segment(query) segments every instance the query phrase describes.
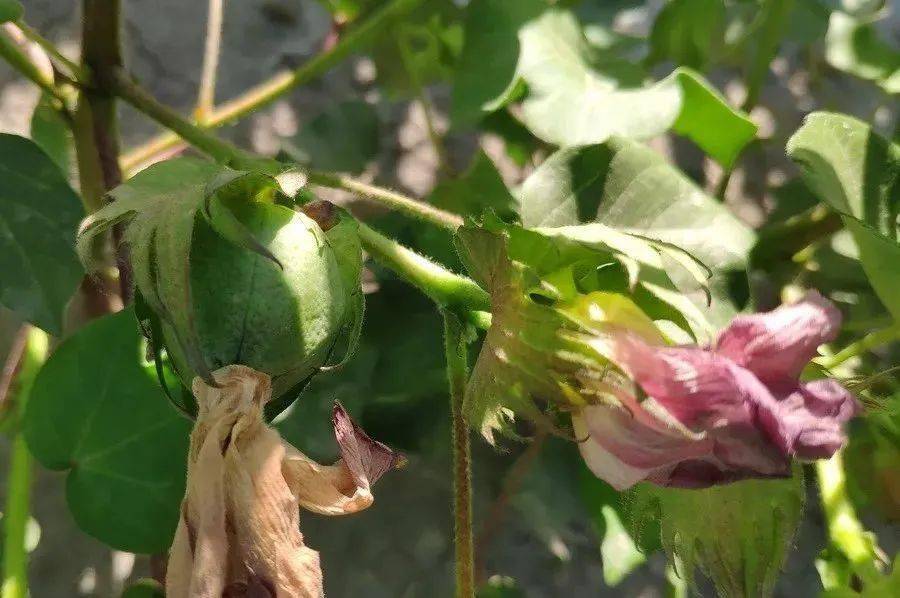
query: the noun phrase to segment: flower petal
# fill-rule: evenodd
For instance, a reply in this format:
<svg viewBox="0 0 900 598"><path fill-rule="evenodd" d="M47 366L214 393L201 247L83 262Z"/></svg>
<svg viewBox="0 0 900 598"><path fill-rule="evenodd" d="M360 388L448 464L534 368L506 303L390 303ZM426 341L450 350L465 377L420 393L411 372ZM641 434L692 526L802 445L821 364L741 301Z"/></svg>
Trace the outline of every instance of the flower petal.
<svg viewBox="0 0 900 598"><path fill-rule="evenodd" d="M737 317L720 335L715 351L754 373L763 383L784 386L797 381L801 371L814 356L819 346L834 339L838 332L842 316L833 304L813 290L798 303L782 306L770 312Z"/></svg>
<svg viewBox="0 0 900 598"><path fill-rule="evenodd" d="M860 412L860 405L851 393L837 382L830 379L822 379L800 385L783 397L770 403L761 403L759 411L760 421L774 441L787 453L805 460L829 458L847 441L843 430L844 424Z"/></svg>

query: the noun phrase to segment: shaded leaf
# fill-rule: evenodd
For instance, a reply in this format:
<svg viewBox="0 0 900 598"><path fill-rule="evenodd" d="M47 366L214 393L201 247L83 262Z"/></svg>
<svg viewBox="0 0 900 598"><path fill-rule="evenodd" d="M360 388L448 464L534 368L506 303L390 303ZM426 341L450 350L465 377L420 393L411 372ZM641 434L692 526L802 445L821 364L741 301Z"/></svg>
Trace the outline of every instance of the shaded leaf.
<svg viewBox="0 0 900 598"><path fill-rule="evenodd" d="M838 10L831 14L825 41L826 47L826 59L832 67L864 79L875 82L890 94L900 94L900 50L881 39L872 23L857 19Z"/></svg>
<svg viewBox="0 0 900 598"><path fill-rule="evenodd" d="M26 319L55 336L61 333L64 307L73 294L83 273L74 250L75 232L82 214L81 201L69 185L56 163L32 141L19 136L3 134L0 138L0 303L22 315Z"/></svg>
<svg viewBox="0 0 900 598"><path fill-rule="evenodd" d="M643 526L659 520L662 545L671 560L678 559L680 575L692 583L695 569L699 569L713 581L720 596L770 596L799 524L805 498L801 468L797 466L793 479L744 481L702 490L684 490L641 484L630 495L630 508L634 533L640 536Z"/></svg>
<svg viewBox="0 0 900 598"><path fill-rule="evenodd" d="M52 105L53 99L47 95L43 94L32 115L30 127L30 137L59 167L64 176L68 177L70 170L70 159L72 147L72 139L68 124L57 109Z"/></svg>
<svg viewBox="0 0 900 598"><path fill-rule="evenodd" d="M67 502L77 523L84 531L117 549L135 552L153 553L166 551L174 532L183 493L190 423L169 406L158 384L152 367L144 363L142 358L143 344L131 309L91 322L59 346L38 375L25 414L24 431L30 450L43 465L54 470L67 471Z"/></svg>
<svg viewBox="0 0 900 598"><path fill-rule="evenodd" d="M721 0L673 0L665 5L654 21L650 35L651 52L648 61L652 63L670 59L677 64L700 69L707 65L713 52L719 49L722 43L723 29L725 17L725 3Z"/></svg>
<svg viewBox="0 0 900 598"><path fill-rule="evenodd" d="M900 318L900 245L898 241L897 217L900 212L900 145L888 141L874 133L866 123L845 115L829 113L813 113L787 143L787 154L800 165L807 184L824 201L841 214L859 249L859 259L877 295L895 318Z"/></svg>
<svg viewBox="0 0 900 598"><path fill-rule="evenodd" d="M376 157L379 149L379 127L378 116L374 106L366 102L358 101L346 101L330 106L307 122L302 125L297 135L283 143L283 150L290 159L313 168L333 171L358 172L362 171L370 161Z"/></svg>
<svg viewBox="0 0 900 598"><path fill-rule="evenodd" d="M126 588L122 594L122 598L165 598L165 592L163 586L153 579L141 579Z"/></svg>

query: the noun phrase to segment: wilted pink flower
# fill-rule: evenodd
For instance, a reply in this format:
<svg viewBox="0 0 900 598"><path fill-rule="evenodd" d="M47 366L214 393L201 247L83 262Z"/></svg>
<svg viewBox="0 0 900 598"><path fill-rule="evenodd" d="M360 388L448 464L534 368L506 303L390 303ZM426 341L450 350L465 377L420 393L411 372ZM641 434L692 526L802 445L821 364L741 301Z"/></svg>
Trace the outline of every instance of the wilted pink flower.
<svg viewBox="0 0 900 598"><path fill-rule="evenodd" d="M738 317L723 331L714 347L668 347L649 344L633 332L614 332L611 342L613 361L648 395L642 402L624 385L605 384L602 389L613 394L619 403L588 406L573 418L578 436L588 439L579 445L589 469L621 491L644 479L659 485L698 488L744 479L789 476L792 457L809 460L829 457L846 442L842 426L858 412L860 406L850 392L832 379L801 383L798 375L815 354L817 347L836 338L841 318L839 310L817 293L810 293L801 301L767 313Z"/></svg>

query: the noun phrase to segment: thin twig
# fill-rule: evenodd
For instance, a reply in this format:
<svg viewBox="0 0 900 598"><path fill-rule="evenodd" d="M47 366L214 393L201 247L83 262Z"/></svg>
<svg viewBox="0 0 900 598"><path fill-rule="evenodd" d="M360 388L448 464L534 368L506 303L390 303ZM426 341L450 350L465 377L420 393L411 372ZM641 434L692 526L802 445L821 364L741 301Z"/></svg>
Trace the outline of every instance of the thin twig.
<svg viewBox="0 0 900 598"><path fill-rule="evenodd" d="M212 113L214 106L215 91L218 65L220 56L224 0L208 0L208 8L206 38L197 102L194 113L195 117L199 124L204 124Z"/></svg>
<svg viewBox="0 0 900 598"><path fill-rule="evenodd" d="M342 35L339 41L295 70L282 72L263 83L245 92L236 98L217 107L209 115L204 125L210 128L216 128L270 104L288 91L317 78L354 53L362 49L382 31L392 20L401 16L420 4L424 0L395 0L376 12L364 22ZM159 154L179 144L182 140L177 132L167 131L127 153L122 160L122 168L129 171L154 159Z"/></svg>
<svg viewBox="0 0 900 598"><path fill-rule="evenodd" d="M900 323L895 323L885 328L872 332L860 339L848 345L837 353L830 356L817 358L816 362L826 369L832 369L852 358L894 341L900 339Z"/></svg>
<svg viewBox="0 0 900 598"><path fill-rule="evenodd" d="M27 38L41 47L47 53L49 57L67 70L69 75L77 82L82 85L88 84L90 79L88 70L83 66L76 63L66 57L53 43L42 36L34 29L21 20L15 23Z"/></svg>

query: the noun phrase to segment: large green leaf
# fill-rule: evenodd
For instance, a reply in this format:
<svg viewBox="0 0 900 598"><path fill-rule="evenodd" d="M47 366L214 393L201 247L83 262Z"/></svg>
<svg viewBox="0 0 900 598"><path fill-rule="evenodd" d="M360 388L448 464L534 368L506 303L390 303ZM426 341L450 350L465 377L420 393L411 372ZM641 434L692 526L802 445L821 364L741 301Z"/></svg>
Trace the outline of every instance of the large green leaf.
<svg viewBox="0 0 900 598"><path fill-rule="evenodd" d="M807 183L818 196L841 214L859 249L859 259L876 293L895 318L900 318L900 248L897 219L900 208L900 145L892 143L872 132L867 124L849 116L830 113L813 113L788 142L787 153L800 166Z"/></svg>
<svg viewBox="0 0 900 598"><path fill-rule="evenodd" d="M164 552L170 543L177 522L180 502L183 494L190 423L169 406L158 384L152 367L142 361L143 346L133 311L127 310L90 323L61 344L39 373L24 417L24 431L30 450L43 465L54 470L67 471L66 490L68 504L76 521L83 530L117 549L145 553Z"/></svg>
<svg viewBox="0 0 900 598"><path fill-rule="evenodd" d="M297 135L284 143L284 151L293 160L317 169L351 172L360 172L377 155L379 144L379 127L377 111L371 104L360 101L347 101L330 106L303 125Z"/></svg>
<svg viewBox="0 0 900 598"><path fill-rule="evenodd" d="M19 313L26 319L52 334L58 335L62 331L63 309L74 292L83 272L74 250L75 232L82 214L79 198L71 188L56 163L33 142L23 137L4 134L0 136L0 303Z"/></svg>
<svg viewBox="0 0 900 598"><path fill-rule="evenodd" d="M798 465L792 480L749 480L701 490L664 488L645 483L638 486L630 495L630 505L634 535L641 535L647 525L659 520L662 545L671 558L678 558L679 573L692 583L695 567L712 579L720 596L770 596L800 521L805 499L801 471Z"/></svg>
<svg viewBox="0 0 900 598"><path fill-rule="evenodd" d="M468 9L474 13L467 22L466 46L460 62L454 100L458 119L494 110L523 94L521 118L534 134L545 141L563 146L571 146L601 143L615 134L638 139L651 138L671 129L690 138L715 160L728 167L756 133L757 128L746 115L730 107L723 97L698 74L682 67L658 83L642 87L625 87L613 74L596 70L594 53L576 17L570 12L553 8L535 14L541 7L531 3L502 3L477 1ZM517 50L517 59L513 71L509 66ZM488 50L492 44L498 45L500 50ZM484 56L500 54L488 60Z"/></svg>
<svg viewBox="0 0 900 598"><path fill-rule="evenodd" d="M652 62L671 60L677 64L700 69L706 66L715 50L721 49L725 16L725 3L721 0L672 0L663 7L653 24L650 36L651 49L649 59Z"/></svg>
<svg viewBox="0 0 900 598"><path fill-rule="evenodd" d="M900 50L881 39L872 23L858 19L839 11L831 13L826 38L826 58L830 66L867 80L874 81L890 94L900 94Z"/></svg>
<svg viewBox="0 0 900 598"><path fill-rule="evenodd" d="M726 272L745 269L748 253L755 240L753 231L737 219L720 203L707 195L661 156L641 143L615 137L606 144L560 150L551 156L524 182L518 193L523 224L528 227L562 227L588 221L596 221L625 232L631 232L679 247L706 264L714 275L710 282L714 300L706 315L714 325L723 324L735 312L723 293ZM670 275L677 277L678 268L670 268ZM694 301L706 301L705 297L696 296Z"/></svg>

